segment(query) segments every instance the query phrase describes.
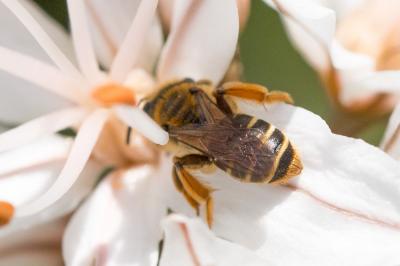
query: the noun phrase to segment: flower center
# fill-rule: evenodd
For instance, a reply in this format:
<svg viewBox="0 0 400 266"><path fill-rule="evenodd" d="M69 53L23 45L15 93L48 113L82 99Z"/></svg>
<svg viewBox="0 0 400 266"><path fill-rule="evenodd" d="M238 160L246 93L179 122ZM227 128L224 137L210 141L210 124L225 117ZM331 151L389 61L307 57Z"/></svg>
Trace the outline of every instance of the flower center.
<svg viewBox="0 0 400 266"><path fill-rule="evenodd" d="M0 226L2 226L8 224L12 217L13 217L15 208L14 207L13 205L7 202L1 201L0 202Z"/></svg>
<svg viewBox="0 0 400 266"><path fill-rule="evenodd" d="M136 98L133 90L128 87L122 85L116 84L111 83L111 84L102 85L93 90L92 97L99 103L104 106L109 107L115 104L121 104L136 105Z"/></svg>

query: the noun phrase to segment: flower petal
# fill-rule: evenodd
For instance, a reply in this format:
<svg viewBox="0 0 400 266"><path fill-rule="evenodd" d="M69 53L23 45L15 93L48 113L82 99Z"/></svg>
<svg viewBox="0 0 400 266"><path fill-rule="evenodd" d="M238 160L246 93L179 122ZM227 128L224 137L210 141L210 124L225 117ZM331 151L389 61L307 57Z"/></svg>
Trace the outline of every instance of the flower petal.
<svg viewBox="0 0 400 266"><path fill-rule="evenodd" d="M46 53L61 70L66 73L77 79L83 79L79 72L71 62L62 52L44 30L28 11L22 6L18 0L12 1L2 0L2 3L14 13L14 14L32 35L38 43L43 49Z"/></svg>
<svg viewBox="0 0 400 266"><path fill-rule="evenodd" d="M158 257L158 243L162 236L159 222L166 213L167 209L163 200L164 196L162 192L164 187L160 184L169 168L162 167L155 167L151 165L145 165L132 168L125 172L118 172L112 173L98 185L97 189L75 214L69 224L63 239L63 254L67 266L89 265L95 261L104 265L155 265Z"/></svg>
<svg viewBox="0 0 400 266"><path fill-rule="evenodd" d="M304 166L303 172L299 177L292 179L288 186L245 184L236 181L221 171L211 176L199 173L215 189L215 222L213 228L217 235L257 251L260 256L280 265L320 265L322 259L325 265L379 265L383 264L394 265L400 262L397 248L400 244L400 164L378 149L362 141L332 134L323 120L317 116L303 109L283 104L268 107L267 112L263 106L240 104L241 111L264 119L285 132L299 153Z"/></svg>
<svg viewBox="0 0 400 266"><path fill-rule="evenodd" d="M73 45L72 40L69 34L61 24L48 14L40 7L35 2L27 0L19 1L34 18L52 39L65 56L75 64L76 59L75 57ZM30 45L30 43L21 43L18 41L14 41L12 45ZM21 38L22 33L17 36L16 32L12 32L14 37ZM8 31L10 31L9 25L7 25ZM20 51L19 49L16 50Z"/></svg>
<svg viewBox="0 0 400 266"><path fill-rule="evenodd" d="M7 253L14 253L19 251L23 249L31 248L36 246L53 245L59 245L61 241L64 230L66 225L67 219L63 218L57 220L35 226L28 226L24 228L20 228L12 231L7 228L3 228L0 232L0 239L2 243L0 250L0 258ZM1 264L1 258L0 260L0 266Z"/></svg>
<svg viewBox="0 0 400 266"><path fill-rule="evenodd" d="M153 20L158 2L158 0L149 0L147 1L141 1L139 6L135 17L127 33L125 38L120 47L117 53L111 66L110 74L112 78L118 81L122 82L127 76L134 66L138 61L139 56L145 43L146 37L146 33L148 33L153 21Z"/></svg>
<svg viewBox="0 0 400 266"><path fill-rule="evenodd" d="M76 56L81 70L89 81L92 83L98 82L101 78L100 70L96 58L89 30L87 18L86 17L85 6L83 1L71 0L67 0L67 3L71 27L71 29L74 45Z"/></svg>
<svg viewBox="0 0 400 266"><path fill-rule="evenodd" d="M66 109L40 117L8 131L0 135L0 152L8 150L25 145L39 138L56 132L81 122L87 113L86 111L81 108L69 108L71 109Z"/></svg>
<svg viewBox="0 0 400 266"><path fill-rule="evenodd" d="M43 91L36 86L20 80L1 71L0 78L2 82L2 86L0 90L0 120L6 122L14 124L26 121L50 111L58 108L67 106L69 102L53 94ZM7 7L0 3L0 33L0 46L6 48L11 48L35 58L43 62L49 62L51 65L51 61L43 50L25 28L11 12ZM8 61L8 56L2 55L2 64L6 63L12 66L16 64L22 68L27 67L30 74L37 76L34 80L38 81L47 71L40 69L38 65L18 65L18 62ZM48 73L49 80L44 86L58 88L60 87L59 83L53 84L53 74ZM24 1L24 6L29 7L29 10L36 9L30 1ZM18 6L18 1L8 1L7 4ZM68 95L72 88L77 86L71 86L70 90L64 90L64 95ZM40 21L44 21L43 16ZM35 98L35 102L30 100ZM17 107L23 106L22 109ZM43 83L42 81L39 86Z"/></svg>
<svg viewBox="0 0 400 266"><path fill-rule="evenodd" d="M0 69L27 81L38 85L45 89L49 90L71 101L79 102L79 98L76 89L80 84L74 79L70 78L55 68L47 64L30 57L0 46L0 55L2 59L0 65Z"/></svg>
<svg viewBox="0 0 400 266"><path fill-rule="evenodd" d="M386 92L395 94L400 95L400 71L392 70L388 70L386 71L377 71L370 74L366 74L364 78L358 83L360 87L364 88L364 92L369 92L371 91L377 93L381 92L382 93Z"/></svg>
<svg viewBox="0 0 400 266"><path fill-rule="evenodd" d="M382 141L381 145L380 145L383 150L387 152L396 159L400 159L400 104L397 104L397 105L393 112L391 116L386 130Z"/></svg>
<svg viewBox="0 0 400 266"><path fill-rule="evenodd" d="M98 109L86 118L79 130L76 138L68 158L56 181L51 186L48 190L35 200L17 208L15 216L17 217L24 217L32 215L48 207L53 204L63 196L68 191L78 178L87 162L95 144L107 119L109 114L106 110Z"/></svg>
<svg viewBox="0 0 400 266"><path fill-rule="evenodd" d="M92 34L97 55L103 66L108 69L118 51L118 49L124 40L135 16L140 2L139 0L130 1L124 0L115 0L111 6L107 0L88 0L86 2L89 15L89 22L93 31ZM136 65L144 68L150 72L153 70L155 62L161 49L163 43L163 39L160 22L156 16L150 29L146 32L147 36L145 45L141 45L139 57L135 59L135 62L131 60L127 60L127 64ZM139 48L140 44L135 42L134 45ZM134 41L141 40L144 36L143 36ZM132 53L138 53L136 51Z"/></svg>
<svg viewBox="0 0 400 266"><path fill-rule="evenodd" d="M169 137L168 133L164 130L140 108L130 106L126 105L118 105L113 107L113 108L117 115L119 119L129 126L131 127L154 143L161 145L167 144Z"/></svg>
<svg viewBox="0 0 400 266"><path fill-rule="evenodd" d="M299 50L314 68L320 71L326 71L330 66L330 58L329 49L334 37L336 25L336 19L334 11L314 1L306 0L263 0L267 3L278 10L282 16L290 36L292 40Z"/></svg>
<svg viewBox="0 0 400 266"><path fill-rule="evenodd" d="M0 155L0 200L9 202L18 209L19 207L34 201L47 191L56 178L63 165L63 163L67 158L72 143L71 139L53 136L49 136L33 143ZM36 215L27 217L24 219L13 219L10 224L0 229L0 239L7 237L12 234L55 219L72 211L88 193L92 188L100 171L100 165L94 162L90 162L85 168L81 176L83 176L68 192L64 197L51 207Z"/></svg>
<svg viewBox="0 0 400 266"><path fill-rule="evenodd" d="M42 265L51 266L60 266L64 265L61 257L59 251L55 248L34 248L30 249L26 249L6 254L0 258L0 266L19 266L23 265L38 266L44 266Z"/></svg>
<svg viewBox="0 0 400 266"><path fill-rule="evenodd" d="M339 20L349 14L355 8L368 1L369 0L317 0L313 2L315 2L320 4L321 5L331 9L334 10L337 15Z"/></svg>
<svg viewBox="0 0 400 266"><path fill-rule="evenodd" d="M227 69L233 57L237 43L239 28L239 22L236 1L228 0L215 1L211 0L197 1L178 0L174 2L173 18L171 29L167 42L163 49L158 68L158 76L161 81L165 81L178 78L190 77L196 79L204 79L211 80L215 85L221 80Z"/></svg>
<svg viewBox="0 0 400 266"><path fill-rule="evenodd" d="M165 237L163 250L160 262L161 266L167 266L172 265L176 266L199 265L215 265L222 266L226 265L233 266L246 265L250 266L273 265L267 261L260 258L256 253L249 250L234 243L215 237L199 219L189 219L183 216L176 215L172 215L163 221L163 226L165 233Z"/></svg>

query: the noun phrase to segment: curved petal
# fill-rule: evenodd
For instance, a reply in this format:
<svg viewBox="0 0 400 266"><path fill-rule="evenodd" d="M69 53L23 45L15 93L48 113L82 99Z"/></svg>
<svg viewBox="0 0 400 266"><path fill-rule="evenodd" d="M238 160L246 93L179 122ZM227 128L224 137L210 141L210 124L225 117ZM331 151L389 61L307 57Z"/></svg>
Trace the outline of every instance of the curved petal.
<svg viewBox="0 0 400 266"><path fill-rule="evenodd" d="M387 152L396 159L399 160L400 158L400 104L397 104L397 105L393 112L391 116L387 127L382 141L380 146L383 150Z"/></svg>
<svg viewBox="0 0 400 266"><path fill-rule="evenodd" d="M282 265L319 265L323 259L325 265L361 265L398 264L400 260L397 248L400 244L400 165L382 151L359 140L333 134L321 118L303 109L283 104L271 106L267 110L262 106L240 103L241 111L262 118L285 132L299 153L304 167L302 174L291 180L288 186L275 186L267 184L244 184L236 181L223 172L218 171L213 175L197 174L214 187L215 216L214 231L220 237L238 243L256 251L262 257L274 263Z"/></svg>
<svg viewBox="0 0 400 266"><path fill-rule="evenodd" d="M211 0L198 1L176 0L174 4L173 17L171 31L162 52L158 69L158 77L161 81L165 81L178 78L190 77L196 79L205 79L210 80L217 85L224 75L233 57L237 43L239 28L239 22L236 1L228 0L215 1Z"/></svg>
<svg viewBox="0 0 400 266"><path fill-rule="evenodd" d="M63 197L79 177L87 162L105 123L109 115L108 111L101 109L95 111L84 120L80 128L67 160L57 179L46 192L41 195L36 199L17 208L15 216L17 218L22 218L33 215L50 206Z"/></svg>
<svg viewBox="0 0 400 266"><path fill-rule="evenodd" d="M0 54L2 61L0 65L0 69L10 74L23 79L27 81L40 86L45 89L49 90L71 101L79 102L79 95L77 89L82 85L74 79L70 78L52 66L30 57L0 46Z"/></svg>
<svg viewBox="0 0 400 266"><path fill-rule="evenodd" d="M0 120L14 124L20 123L41 115L49 111L55 110L59 108L68 106L69 102L56 95L45 91L33 84L21 80L0 70L0 79L2 83L0 90ZM46 54L27 30L10 11L7 7L0 3L0 46L12 49L44 62L52 63ZM30 9L30 11L35 9L33 2L29 1L23 1L24 6ZM40 21L44 25L50 25L50 22L45 23L45 18L41 17ZM36 68L32 66L29 70L31 73L35 73ZM2 54L2 63L5 63L5 58ZM56 26L46 26L46 28L56 28ZM56 36L62 36L61 31ZM38 17L35 12L35 17L39 20L39 15ZM13 5L17 1L11 1ZM48 32L54 33L53 29ZM35 102L30 100L35 98ZM60 37L60 41L64 39Z"/></svg>
<svg viewBox="0 0 400 266"><path fill-rule="evenodd" d="M111 6L109 0L85 0L87 11L94 44L98 58L105 68L109 68L115 55L127 32L137 12L137 9L140 3L140 0L115 0Z"/></svg>
<svg viewBox="0 0 400 266"><path fill-rule="evenodd" d="M341 89L340 98L341 101L346 104L350 104L361 98L367 98L377 92L373 90L373 86L366 90L365 77L372 74L375 68L375 62L370 56L350 51L344 47L338 42L334 41L331 48L332 63L340 80Z"/></svg>
<svg viewBox="0 0 400 266"><path fill-rule="evenodd" d="M124 105L118 105L113 108L116 113L118 118L154 143L161 145L164 145L168 143L169 137L168 133L164 130L140 108Z"/></svg>
<svg viewBox="0 0 400 266"><path fill-rule="evenodd" d="M125 172L118 172L112 173L98 185L96 190L80 209L76 212L68 226L63 241L63 254L67 266L89 265L95 261L104 265L117 265L121 266L128 265L155 265L158 257L158 244L162 236L160 221L167 211L162 192L163 188L160 184L165 177L165 173L169 168L146 165L132 168Z"/></svg>
<svg viewBox="0 0 400 266"><path fill-rule="evenodd" d="M365 74L364 78L358 82L357 86L358 85L363 88L364 88L364 92L373 92L377 93L381 92L382 93L386 92L395 94L400 95L400 71L392 70L388 70L386 71L378 71L371 73Z"/></svg>
<svg viewBox="0 0 400 266"><path fill-rule="evenodd" d="M256 253L249 250L236 244L216 237L208 229L199 219L189 219L183 216L175 215L171 215L163 221L163 226L165 233L165 237L162 254L160 262L160 266L167 266L172 265L176 266L199 265L238 266L245 265L250 266L273 265L267 261L260 258Z"/></svg>
<svg viewBox="0 0 400 266"><path fill-rule="evenodd" d="M350 13L354 9L368 1L369 0L314 0L312 1L320 5L328 8L334 10L339 20L341 19Z"/></svg>
<svg viewBox="0 0 400 266"><path fill-rule="evenodd" d="M314 68L319 71L326 71L330 66L330 57L329 50L334 37L336 26L336 17L334 11L321 5L321 3L309 0L263 0L267 3L278 10L281 15L286 26L290 37L299 50Z"/></svg>
<svg viewBox="0 0 400 266"><path fill-rule="evenodd" d="M12 1L2 0L3 5L10 9L14 14L32 35L44 51L61 70L66 73L77 79L81 80L83 78L79 72L71 62L62 52L44 30L30 13L22 6L18 0Z"/></svg>
<svg viewBox="0 0 400 266"><path fill-rule="evenodd" d="M96 58L89 30L89 27L86 15L85 6L83 1L67 0L67 3L71 27L72 36L77 60L81 70L89 81L92 83L96 83L97 81L101 80L101 76L99 67Z"/></svg>
<svg viewBox="0 0 400 266"><path fill-rule="evenodd" d="M46 32L50 36L57 46L70 61L75 64L76 60L72 40L69 34L61 24L60 24L33 1L27 0L20 0L20 2L35 19ZM21 43L18 41L13 41L12 45L29 45L29 43ZM15 31L12 35L20 39L22 34L18 34L18 37ZM10 30L9 25L8 26L8 30Z"/></svg>
<svg viewBox="0 0 400 266"><path fill-rule="evenodd" d="M138 0L131 1L123 0L114 1L112 5L107 0L88 0L86 2L89 15L89 22L91 26L95 49L99 60L105 68L109 68L120 46L124 40L136 14L140 1ZM127 60L128 63L145 69L150 72L152 71L162 46L163 42L163 37L159 20L155 16L151 28L147 32L145 45L138 45L141 43L134 43L140 52L137 59L131 60Z"/></svg>
<svg viewBox="0 0 400 266"><path fill-rule="evenodd" d="M80 108L71 108L52 113L42 117L37 118L33 120L22 125L12 129L0 135L0 152L8 150L28 144L33 141L39 138L56 132L81 122L86 114L86 111Z"/></svg>
<svg viewBox="0 0 400 266"><path fill-rule="evenodd" d="M52 184L56 179L67 157L72 144L72 140L54 136L50 136L41 140L17 149L4 153L0 154L0 200L9 202L18 209L20 207L34 201L47 191ZM29 216L23 219L13 219L10 224L0 229L0 239L44 223L51 221L72 211L92 189L101 170L101 166L97 163L91 160L86 166L78 182L70 189L66 195L49 208L33 216ZM12 245L15 239L7 244ZM5 248L6 244L1 246Z"/></svg>
<svg viewBox="0 0 400 266"><path fill-rule="evenodd" d="M113 61L111 66L110 73L111 77L116 80L122 82L127 76L129 72L137 62L143 46L145 43L146 37L146 33L148 33L152 23L155 13L158 2L158 0L149 0L147 1L141 1L139 6L135 17L127 33L125 38L120 47Z"/></svg>

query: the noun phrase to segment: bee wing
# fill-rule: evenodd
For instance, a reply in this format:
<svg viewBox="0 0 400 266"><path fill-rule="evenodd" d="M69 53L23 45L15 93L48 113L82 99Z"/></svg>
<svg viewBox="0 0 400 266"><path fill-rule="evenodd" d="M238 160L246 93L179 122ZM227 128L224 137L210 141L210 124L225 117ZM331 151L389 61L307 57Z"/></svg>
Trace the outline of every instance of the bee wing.
<svg viewBox="0 0 400 266"><path fill-rule="evenodd" d="M215 159L217 166L224 170L229 169L233 170L233 175L239 179L249 173L255 176L262 176L273 167L275 157L273 152L265 145L261 141L258 137L262 132L256 128L241 128L233 127L231 123L214 123L198 125L194 124L170 130L170 136L187 145L198 150L203 153Z"/></svg>
<svg viewBox="0 0 400 266"><path fill-rule="evenodd" d="M201 123L208 124L214 124L218 121L219 121L223 120L226 116L209 97L205 92L201 90L197 90L194 96L194 97L196 104L196 108L200 118L201 122Z"/></svg>

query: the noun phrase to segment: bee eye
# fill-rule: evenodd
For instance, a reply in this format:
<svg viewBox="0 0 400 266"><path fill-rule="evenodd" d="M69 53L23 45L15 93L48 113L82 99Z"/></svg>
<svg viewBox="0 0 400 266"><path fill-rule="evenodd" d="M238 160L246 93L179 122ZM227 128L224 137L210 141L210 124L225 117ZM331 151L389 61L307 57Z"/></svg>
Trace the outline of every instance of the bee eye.
<svg viewBox="0 0 400 266"><path fill-rule="evenodd" d="M161 126L165 131L169 132L169 127L170 129L169 125L165 124Z"/></svg>
<svg viewBox="0 0 400 266"><path fill-rule="evenodd" d="M189 91L191 94L195 94L195 93L199 92L199 89L195 87L193 87L189 89Z"/></svg>

